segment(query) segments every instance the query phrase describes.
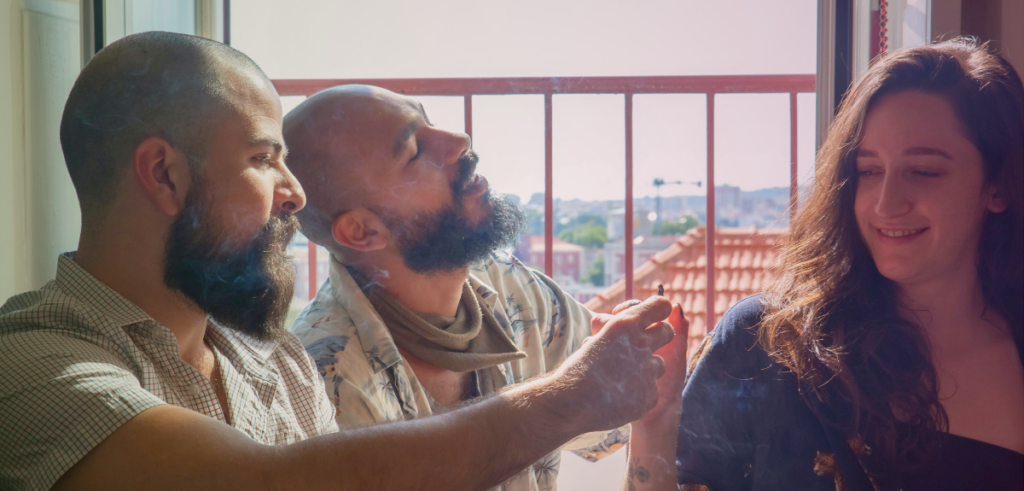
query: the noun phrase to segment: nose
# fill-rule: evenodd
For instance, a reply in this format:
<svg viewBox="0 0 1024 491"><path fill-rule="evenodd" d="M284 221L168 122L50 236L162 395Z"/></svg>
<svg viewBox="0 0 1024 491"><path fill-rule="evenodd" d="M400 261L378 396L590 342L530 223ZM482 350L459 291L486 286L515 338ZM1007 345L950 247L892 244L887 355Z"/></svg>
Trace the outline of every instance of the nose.
<svg viewBox="0 0 1024 491"><path fill-rule="evenodd" d="M457 163L462 156L472 148L472 143L471 138L468 134L455 132L451 132L448 136L449 143L447 147L447 153L444 160L445 165L451 165Z"/></svg>
<svg viewBox="0 0 1024 491"><path fill-rule="evenodd" d="M295 213L302 209L305 205L306 201L306 197L300 183L290 171L287 167L282 166L281 177L276 186L274 200L275 209L279 212Z"/></svg>
<svg viewBox="0 0 1024 491"><path fill-rule="evenodd" d="M910 211L912 207L910 198L899 174L895 172L887 172L883 177L882 185L877 200L875 208L876 214L882 218L893 218L901 216Z"/></svg>

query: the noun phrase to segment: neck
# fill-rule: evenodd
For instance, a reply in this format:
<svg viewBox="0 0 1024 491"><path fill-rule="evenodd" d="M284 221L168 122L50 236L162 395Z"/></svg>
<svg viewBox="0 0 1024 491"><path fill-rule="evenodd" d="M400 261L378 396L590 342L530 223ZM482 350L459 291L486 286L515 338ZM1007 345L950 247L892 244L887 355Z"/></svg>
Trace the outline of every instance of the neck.
<svg viewBox="0 0 1024 491"><path fill-rule="evenodd" d="M969 341L993 326L999 324L997 320L989 318L996 314L986 311L980 282L975 267L972 265L952 274L917 283L909 282L897 284L898 303L901 313L907 319L918 323L924 330L935 347L940 349L944 346L953 346Z"/></svg>
<svg viewBox="0 0 1024 491"><path fill-rule="evenodd" d="M442 273L421 274L408 269L400 258L371 260L367 258L346 263L354 266L367 277L381 285L385 291L397 300L405 307L414 312L440 315L448 317L455 317L462 295L463 286L469 275L469 267Z"/></svg>
<svg viewBox="0 0 1024 491"><path fill-rule="evenodd" d="M165 285L163 278L165 233L160 233L149 227L139 227L143 230L128 227L124 230L138 230L132 233L108 230L94 231L84 225L75 259L77 264L94 277L144 311L157 322L169 329L176 337L180 356L185 360L194 359L204 348L203 342L208 316L192 303Z"/></svg>

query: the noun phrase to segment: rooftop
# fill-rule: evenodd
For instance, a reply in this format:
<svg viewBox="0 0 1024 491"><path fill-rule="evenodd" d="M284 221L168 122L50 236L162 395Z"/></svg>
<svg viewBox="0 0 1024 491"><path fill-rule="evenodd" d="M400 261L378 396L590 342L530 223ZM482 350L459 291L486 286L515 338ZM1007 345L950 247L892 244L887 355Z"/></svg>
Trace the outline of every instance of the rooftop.
<svg viewBox="0 0 1024 491"><path fill-rule="evenodd" d="M690 320L689 339L691 350L705 337L706 312L705 303L706 271L706 227L697 227L679 238L667 248L656 254L634 271L634 297L646 298L657 293L658 284L664 285L666 297L674 303L681 304L685 317ZM770 278L769 268L775 265L777 260L776 247L789 231L784 229L728 228L718 227L715 232L716 279L715 284L715 316L713 324L717 324L726 310L740 300L763 290ZM617 305L625 300L625 280L620 280L586 303L587 307L596 312L609 312Z"/></svg>

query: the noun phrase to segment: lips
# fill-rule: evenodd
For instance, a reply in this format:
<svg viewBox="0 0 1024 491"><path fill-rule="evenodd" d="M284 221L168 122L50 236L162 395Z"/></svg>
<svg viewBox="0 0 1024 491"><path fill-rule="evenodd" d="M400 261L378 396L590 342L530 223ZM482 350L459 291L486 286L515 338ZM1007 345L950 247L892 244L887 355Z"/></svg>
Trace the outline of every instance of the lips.
<svg viewBox="0 0 1024 491"><path fill-rule="evenodd" d="M475 174L468 182L464 189L463 194L469 196L477 195L483 193L488 187L488 181L483 175Z"/></svg>
<svg viewBox="0 0 1024 491"><path fill-rule="evenodd" d="M896 241L903 242L914 239L928 230L928 226L924 228L876 228L879 237L888 241Z"/></svg>

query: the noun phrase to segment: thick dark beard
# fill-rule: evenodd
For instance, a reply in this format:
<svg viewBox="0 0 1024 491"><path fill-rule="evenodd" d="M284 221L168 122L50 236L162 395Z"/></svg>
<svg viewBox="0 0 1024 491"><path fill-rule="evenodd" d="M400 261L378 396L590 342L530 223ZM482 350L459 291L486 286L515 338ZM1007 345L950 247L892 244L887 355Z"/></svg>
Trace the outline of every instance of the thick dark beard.
<svg viewBox="0 0 1024 491"><path fill-rule="evenodd" d="M295 274L293 263L287 253L287 245L298 228L298 222L292 214L273 216L254 239L243 244L236 240L224 240L216 230L217 224L211 213L210 201L201 183L195 183L186 201L186 208L170 229L165 260L164 281L167 286L178 291L220 325L264 341L274 340L286 332L283 324L288 312L294 288Z"/></svg>
<svg viewBox="0 0 1024 491"><path fill-rule="evenodd" d="M484 259L500 248L514 246L525 229L526 221L523 212L506 195L493 195L488 189L481 198L482 205L490 212L473 227L466 218L463 203L464 190L474 172L477 161L476 153L470 152L459 161L459 177L452 186L453 204L445 209L432 212L418 213L411 217L402 217L394 213L377 208L373 210L381 219L397 242L405 265L412 271L422 274L436 274L456 271Z"/></svg>

